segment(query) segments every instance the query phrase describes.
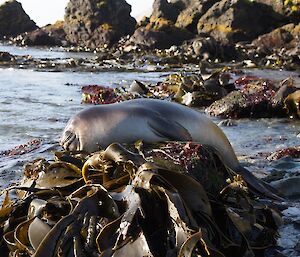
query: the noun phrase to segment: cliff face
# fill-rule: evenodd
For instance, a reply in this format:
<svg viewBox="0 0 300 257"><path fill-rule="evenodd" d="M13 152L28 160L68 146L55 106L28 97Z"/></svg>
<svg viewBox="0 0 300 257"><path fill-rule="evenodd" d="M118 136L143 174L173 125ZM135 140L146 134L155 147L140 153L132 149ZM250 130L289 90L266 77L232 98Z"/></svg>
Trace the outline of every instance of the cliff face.
<svg viewBox="0 0 300 257"><path fill-rule="evenodd" d="M65 23L64 28L66 32L68 41L74 44L93 48L102 47L106 45L111 45L115 43L123 36L130 35L134 32L136 23L135 19L130 16L131 6L124 0L116 0L112 1L108 0L70 0L66 8L65 15Z"/></svg>
<svg viewBox="0 0 300 257"><path fill-rule="evenodd" d="M14 0L6 1L6 2L0 6L0 36L1 38L7 36L15 36L25 32L32 31L38 28L34 21L32 21L28 15L25 12L20 3Z"/></svg>

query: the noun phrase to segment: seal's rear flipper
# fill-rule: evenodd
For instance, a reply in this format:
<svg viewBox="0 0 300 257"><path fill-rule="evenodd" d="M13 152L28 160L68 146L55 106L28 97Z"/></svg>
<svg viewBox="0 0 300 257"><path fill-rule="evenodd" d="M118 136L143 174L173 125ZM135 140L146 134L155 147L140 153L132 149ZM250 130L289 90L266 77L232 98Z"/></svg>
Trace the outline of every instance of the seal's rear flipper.
<svg viewBox="0 0 300 257"><path fill-rule="evenodd" d="M269 198L275 200L280 200L280 201L284 200L284 198L280 196L279 192L274 188L272 186L257 178L249 171L245 168L241 166L238 168L237 173L241 175L247 184L249 188L249 190L255 194Z"/></svg>

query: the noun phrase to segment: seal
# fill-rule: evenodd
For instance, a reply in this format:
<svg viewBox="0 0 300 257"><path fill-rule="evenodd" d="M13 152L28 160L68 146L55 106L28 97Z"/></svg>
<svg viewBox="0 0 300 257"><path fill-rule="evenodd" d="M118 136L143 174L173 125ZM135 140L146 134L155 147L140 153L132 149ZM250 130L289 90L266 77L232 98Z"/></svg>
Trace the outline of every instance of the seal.
<svg viewBox="0 0 300 257"><path fill-rule="evenodd" d="M229 141L221 129L205 115L191 108L179 104L157 99L136 99L118 103L95 106L86 109L80 112L70 119L63 133L60 143L63 148L67 150L74 151L82 150L90 153L106 147L112 143L116 142L123 143L133 143L138 140L142 140L147 143L152 143L166 141L194 141L214 148L226 166L243 176L247 184L252 186L256 191L269 197L276 198L271 187L260 181L247 170L241 166Z"/></svg>

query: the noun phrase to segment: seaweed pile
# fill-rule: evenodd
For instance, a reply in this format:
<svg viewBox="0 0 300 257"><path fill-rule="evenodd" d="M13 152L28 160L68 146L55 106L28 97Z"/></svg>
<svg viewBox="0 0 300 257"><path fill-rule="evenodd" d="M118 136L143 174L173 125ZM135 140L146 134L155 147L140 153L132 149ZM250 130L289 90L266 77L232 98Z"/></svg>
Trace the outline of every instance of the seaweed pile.
<svg viewBox="0 0 300 257"><path fill-rule="evenodd" d="M276 247L277 230L281 222L280 213L274 209L268 201L263 202L247 187L242 177L225 167L214 150L210 147L194 143L172 142L149 145L138 142L133 145L112 144L102 151L88 155L82 152L55 152L53 162L41 158L31 161L24 166L24 176L21 182L5 190L5 197L0 211L1 237L0 248L2 257L11 256L32 256L36 257L69 256L207 256L215 257L264 256L265 251Z"/></svg>

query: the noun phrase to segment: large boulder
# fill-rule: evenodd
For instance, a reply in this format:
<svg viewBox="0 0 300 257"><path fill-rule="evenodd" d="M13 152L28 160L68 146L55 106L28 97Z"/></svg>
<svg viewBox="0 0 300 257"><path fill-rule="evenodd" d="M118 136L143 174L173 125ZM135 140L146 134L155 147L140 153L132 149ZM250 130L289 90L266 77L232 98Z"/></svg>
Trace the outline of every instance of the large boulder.
<svg viewBox="0 0 300 257"><path fill-rule="evenodd" d="M151 21L161 18L169 20L175 23L177 27L186 29L195 34L197 31L197 25L198 21L203 14L214 4L220 0L176 0L172 1L162 0L155 0L153 4L153 11L151 17Z"/></svg>
<svg viewBox="0 0 300 257"><path fill-rule="evenodd" d="M58 21L54 24L49 24L41 28L39 28L33 31L24 33L12 39L12 43L23 46L65 46L67 45L66 38L65 40L66 35L63 28L63 21Z"/></svg>
<svg viewBox="0 0 300 257"><path fill-rule="evenodd" d="M288 21L298 23L296 22L300 22L300 2L297 0L287 0L283 1L267 0L256 0L256 2L261 3L268 5L272 7L274 11L280 14L285 16L287 20Z"/></svg>
<svg viewBox="0 0 300 257"><path fill-rule="evenodd" d="M64 28L67 35L67 39L70 43L86 47L94 48L106 46L109 46L117 42L122 36L130 35L134 32L136 23L135 19L130 16L131 6L124 0L116 0L112 1L108 0L83 0L79 1L75 0L70 0L65 11L65 23Z"/></svg>
<svg viewBox="0 0 300 257"><path fill-rule="evenodd" d="M284 18L283 16L274 11L272 7L268 5L254 1L242 0L222 0L213 5L200 19L197 26L199 35L201 33L208 33L216 39L224 44L229 44L241 41L248 41L253 39L260 35L268 32L280 25Z"/></svg>
<svg viewBox="0 0 300 257"><path fill-rule="evenodd" d="M166 0L155 0L153 4L153 10L151 16L151 20L154 20L159 18L163 18L175 22L180 11L176 6Z"/></svg>
<svg viewBox="0 0 300 257"><path fill-rule="evenodd" d="M19 35L20 34L25 32L32 31L38 28L34 21L31 20L22 7L22 5L18 2L14 0L9 0L0 6L0 38Z"/></svg>
<svg viewBox="0 0 300 257"><path fill-rule="evenodd" d="M295 25L293 24L287 24L268 33L260 36L252 42L252 45L256 48L259 53L270 54L276 49L279 49L288 46L289 43L295 38L294 33Z"/></svg>
<svg viewBox="0 0 300 257"><path fill-rule="evenodd" d="M185 0L186 1L183 1L185 7L180 13L177 18L176 25L177 26L181 28L185 28L192 32L196 33L197 31L197 24L201 16L204 15L207 10L217 2L219 1L217 0L193 0L189 1Z"/></svg>
<svg viewBox="0 0 300 257"><path fill-rule="evenodd" d="M192 38L193 36L189 31L176 27L172 21L161 18L156 19L158 20L154 20L145 26L138 28L129 40L129 44L133 44L137 46L142 49L165 49L170 47L174 45L181 45L184 41Z"/></svg>

